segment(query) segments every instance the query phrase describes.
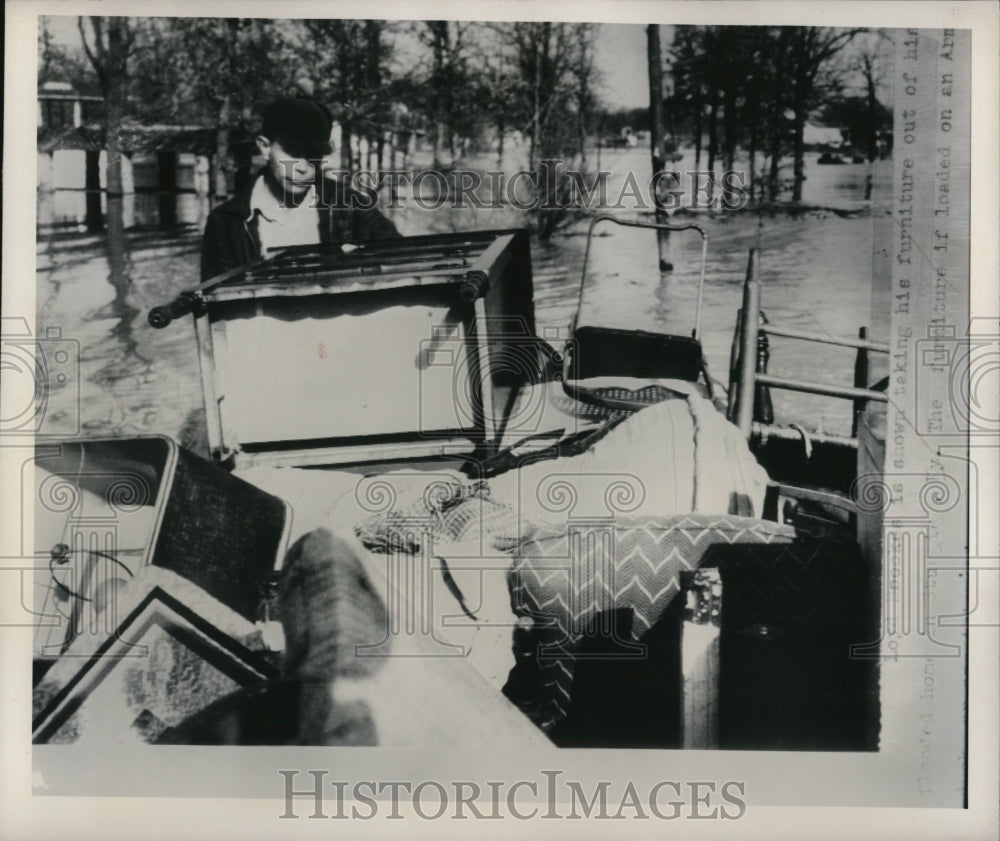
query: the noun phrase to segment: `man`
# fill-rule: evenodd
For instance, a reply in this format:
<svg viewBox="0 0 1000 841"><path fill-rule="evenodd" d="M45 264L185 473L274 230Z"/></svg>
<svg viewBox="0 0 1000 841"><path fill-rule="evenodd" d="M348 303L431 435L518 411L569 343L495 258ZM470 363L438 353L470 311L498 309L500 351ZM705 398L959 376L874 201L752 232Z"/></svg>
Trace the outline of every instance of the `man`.
<svg viewBox="0 0 1000 841"><path fill-rule="evenodd" d="M256 143L265 160L264 168L230 199L212 211L207 220L202 244L201 279L205 280L259 258L270 249L291 245L366 241L400 236L394 224L340 181L324 177L318 162L330 153L331 115L325 108L309 100L298 98L283 98L271 103L263 112L262 127Z"/></svg>

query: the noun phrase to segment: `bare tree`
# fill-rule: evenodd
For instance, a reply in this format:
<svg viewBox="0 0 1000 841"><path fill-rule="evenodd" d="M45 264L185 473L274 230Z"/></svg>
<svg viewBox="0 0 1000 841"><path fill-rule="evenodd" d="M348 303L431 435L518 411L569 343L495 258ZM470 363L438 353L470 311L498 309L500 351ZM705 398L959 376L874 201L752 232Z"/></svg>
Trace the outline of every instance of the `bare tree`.
<svg viewBox="0 0 1000 841"><path fill-rule="evenodd" d="M466 138L477 131L481 117L485 116L485 105L478 92L487 86L481 79L486 64L478 65L474 60L477 49L477 25L469 22L445 21L426 21L417 27L418 38L430 50L430 67L424 75L424 95L420 104L432 123L434 166L441 165L443 149L447 148L451 162L456 158L455 141L456 135Z"/></svg>
<svg viewBox="0 0 1000 841"><path fill-rule="evenodd" d="M683 112L690 119L692 140L695 146L695 166L700 168L703 142L703 121L705 104L707 100L706 53L704 45L705 27L684 25L675 27L674 36L671 52L673 63L674 96L675 102L673 110Z"/></svg>
<svg viewBox="0 0 1000 841"><path fill-rule="evenodd" d="M860 75L864 89L865 102L868 113L865 142L868 162L874 162L878 154L878 133L879 117L883 109L879 96L887 70L884 54L888 46L892 46L885 30L876 30L869 35L859 47L850 68Z"/></svg>
<svg viewBox="0 0 1000 841"><path fill-rule="evenodd" d="M816 27L790 27L782 30L786 47L787 65L789 85L789 104L792 114L794 172L793 201L801 201L804 176L804 128L809 115L817 106L820 99L838 88L840 77L838 69L831 66L831 60L863 29L851 29L847 30Z"/></svg>
<svg viewBox="0 0 1000 841"><path fill-rule="evenodd" d="M590 129L596 71L592 59L598 29L595 25L541 22L517 22L506 25L500 32L504 48L509 51L513 82L512 117L524 126L529 140L529 166L538 176L541 204L535 215L535 225L541 238L548 237L574 216L563 206L569 182L550 162L584 157L586 151L581 144Z"/></svg>
<svg viewBox="0 0 1000 841"><path fill-rule="evenodd" d="M486 110L491 117L497 140L497 164L501 164L504 157L505 136L515 107L516 89L516 79L510 71L507 58L502 48L491 52L484 53L482 79Z"/></svg>
<svg viewBox="0 0 1000 841"><path fill-rule="evenodd" d="M585 168L587 161L586 147L596 101L594 89L600 80L595 60L596 44L599 24L581 24L577 30L579 39L576 49L576 54L571 67L575 101L578 151L581 168Z"/></svg>
<svg viewBox="0 0 1000 841"><path fill-rule="evenodd" d="M704 131L707 127L708 169L713 169L721 150L724 168L731 169L738 149L744 143L750 157L751 189L755 190L758 151L766 151L768 191L773 202L781 191L780 171L783 157L790 151L794 162L793 201L800 201L804 179L804 125L823 100L838 91L844 72L834 58L862 30L807 27L707 27L677 26L672 51L674 63L675 107L690 120L695 147L696 165L700 165Z"/></svg>
<svg viewBox="0 0 1000 841"><path fill-rule="evenodd" d="M393 123L394 80L390 76L388 68L393 48L386 38L388 26L385 22L335 19L303 20L304 31L300 53L303 68L314 81L316 98L331 108L340 126L341 134L341 168L347 171L361 168L360 151L355 155L354 138L364 138L368 141L369 156Z"/></svg>

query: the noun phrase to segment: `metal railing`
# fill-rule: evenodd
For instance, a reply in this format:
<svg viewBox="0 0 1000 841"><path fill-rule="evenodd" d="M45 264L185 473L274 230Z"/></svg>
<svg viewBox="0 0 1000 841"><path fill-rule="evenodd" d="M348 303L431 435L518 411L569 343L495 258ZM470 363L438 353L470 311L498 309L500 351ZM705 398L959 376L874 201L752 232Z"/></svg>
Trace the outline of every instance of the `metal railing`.
<svg viewBox="0 0 1000 841"><path fill-rule="evenodd" d="M858 417L869 400L887 402L886 392L867 387L870 352L889 354L889 346L869 340L867 328L861 327L858 339L837 338L769 324L761 316L761 285L759 279L759 259L757 249L751 249L749 258L741 308L733 344L731 360L728 416L748 439L759 424L755 422L754 412L757 392L760 387L776 388L852 400L855 404L852 437L856 435ZM854 385L850 387L772 375L766 372L766 346L761 353L761 339L765 342L768 335L856 349Z"/></svg>

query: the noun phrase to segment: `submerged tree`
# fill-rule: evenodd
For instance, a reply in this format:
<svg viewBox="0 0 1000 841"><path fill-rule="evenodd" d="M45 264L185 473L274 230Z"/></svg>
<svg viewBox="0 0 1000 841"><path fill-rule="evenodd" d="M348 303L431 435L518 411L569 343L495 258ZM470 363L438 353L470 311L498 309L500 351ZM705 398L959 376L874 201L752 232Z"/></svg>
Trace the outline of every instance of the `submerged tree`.
<svg viewBox="0 0 1000 841"><path fill-rule="evenodd" d="M868 34L861 44L850 67L860 77L863 90L860 98L864 104L861 117L849 123L852 145L857 147L861 138L864 145L869 163L875 161L879 153L879 134L892 128L892 112L881 100L880 94L883 88L887 71L886 50L891 49L892 44L885 30L877 30Z"/></svg>
<svg viewBox="0 0 1000 841"><path fill-rule="evenodd" d="M386 132L392 128L394 90L389 68L392 51L391 43L386 39L390 25L383 21L368 21L333 19L303 20L298 49L302 72L309 76L314 84L316 99L332 110L341 129L340 164L343 170L361 169L362 161L356 157L354 139L365 139L369 150L368 168L376 149L381 163L381 144Z"/></svg>
<svg viewBox="0 0 1000 841"><path fill-rule="evenodd" d="M793 164L792 200L801 201L804 172L804 130L807 121L822 103L838 91L845 68L835 62L837 55L861 31L810 27L713 27L676 26L672 52L675 93L670 107L686 122L695 146L696 166L700 164L707 129L708 169L713 169L720 151L724 168L732 169L738 148L746 150L750 164L750 189L756 194L757 154L763 151L768 159L765 176L770 199L775 201L781 189L780 167L783 156L791 152Z"/></svg>
<svg viewBox="0 0 1000 841"><path fill-rule="evenodd" d="M512 121L515 107L516 89L516 79L511 70L509 60L504 50L498 49L484 54L481 81L482 106L495 131L497 147L497 161L499 165L504 160L505 135Z"/></svg>
<svg viewBox="0 0 1000 841"><path fill-rule="evenodd" d="M456 134L466 138L475 131L480 110L476 106L478 82L477 69L472 67L470 59L474 41L472 24L452 21L437 20L424 22L418 26L417 33L422 43L429 49L431 58L429 71L424 75L425 94L420 104L430 119L434 166L439 167L443 161L442 152L447 148L451 162L456 159L455 144Z"/></svg>
<svg viewBox="0 0 1000 841"><path fill-rule="evenodd" d="M783 31L783 40L786 45L787 67L789 75L789 104L792 114L794 172L793 201L801 201L804 177L804 127L809 116L821 103L822 99L840 91L842 69L833 67L830 62L862 29L843 30L814 27L789 27Z"/></svg>
<svg viewBox="0 0 1000 841"><path fill-rule="evenodd" d="M574 163L582 170L586 155L586 139L593 128L597 72L593 57L598 25L539 22L518 22L504 25L499 29L501 48L508 52L512 76L510 116L515 125L522 125L529 141L529 168L537 179L539 207L532 213L536 229L543 240L575 217L568 203L573 185L565 171L567 164Z"/></svg>
<svg viewBox="0 0 1000 841"><path fill-rule="evenodd" d="M104 102L102 121L102 129L107 157L106 179L107 189L107 208L106 241L110 273L108 278L115 290L114 308L119 315L128 310L127 297L131 289L130 264L124 222L122 165L122 127L126 104L129 58L135 38L135 31L130 19L119 17L78 17L78 26L85 52L95 72Z"/></svg>

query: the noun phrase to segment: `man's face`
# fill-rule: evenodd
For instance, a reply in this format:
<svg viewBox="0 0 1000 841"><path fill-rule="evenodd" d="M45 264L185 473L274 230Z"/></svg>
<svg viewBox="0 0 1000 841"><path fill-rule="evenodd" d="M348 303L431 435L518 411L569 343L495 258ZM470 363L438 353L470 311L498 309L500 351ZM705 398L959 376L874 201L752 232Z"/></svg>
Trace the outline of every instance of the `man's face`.
<svg viewBox="0 0 1000 841"><path fill-rule="evenodd" d="M258 147L266 160L266 166L274 181L281 191L280 199L286 197L294 201L303 197L315 182L316 174L314 163L302 158L295 158L276 141L272 141L260 135L256 140Z"/></svg>

